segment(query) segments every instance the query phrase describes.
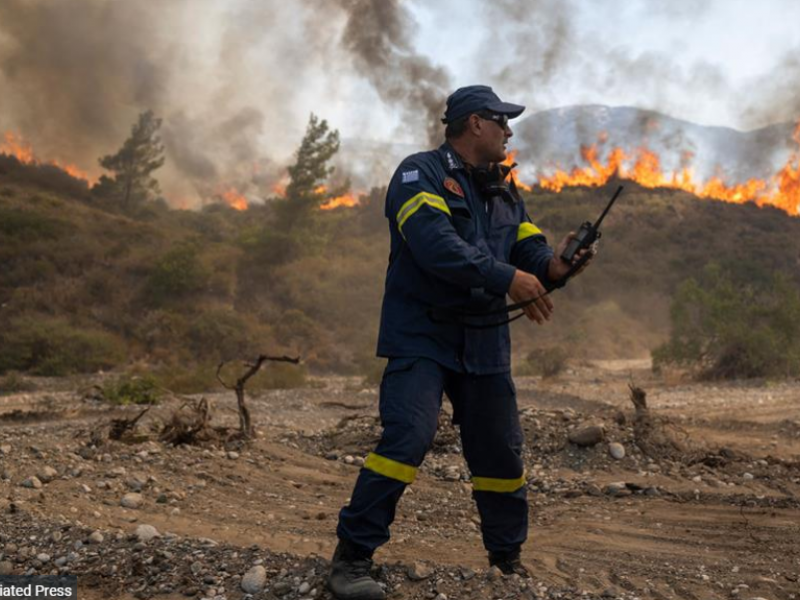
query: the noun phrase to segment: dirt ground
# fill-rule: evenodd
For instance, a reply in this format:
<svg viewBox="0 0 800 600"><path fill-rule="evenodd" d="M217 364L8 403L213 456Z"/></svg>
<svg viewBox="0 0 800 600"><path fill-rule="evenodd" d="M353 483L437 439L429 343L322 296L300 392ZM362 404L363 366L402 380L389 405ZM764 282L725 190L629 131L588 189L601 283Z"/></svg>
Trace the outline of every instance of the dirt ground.
<svg viewBox="0 0 800 600"><path fill-rule="evenodd" d="M531 508L530 532L524 555L534 574L533 580L499 576L488 568L457 432L443 416L433 450L399 505L391 542L376 553L377 575L391 598L551 598L800 599L800 382L689 383L673 376L651 374L647 360L585 363L551 379L517 378L519 406L527 441L525 458ZM156 441L92 443L112 417L137 414L139 407L108 407L68 382L40 382L37 390L0 396L0 574L77 573L82 598L243 598L242 577L256 565L267 575L252 598L330 598L323 579L335 542L336 513L347 501L361 463L381 432L377 418L377 390L351 378L324 378L303 389L263 392L249 399L259 438L247 447L171 447ZM232 393L211 395L214 423L236 425L235 399ZM153 408L140 422L142 438L181 404L172 398ZM646 430L636 417L628 386L631 381L646 391L650 415ZM603 441L583 447L569 441L589 424L603 426ZM609 443L620 443L626 455L618 459L609 454ZM152 525L160 535L149 541L141 525Z"/></svg>

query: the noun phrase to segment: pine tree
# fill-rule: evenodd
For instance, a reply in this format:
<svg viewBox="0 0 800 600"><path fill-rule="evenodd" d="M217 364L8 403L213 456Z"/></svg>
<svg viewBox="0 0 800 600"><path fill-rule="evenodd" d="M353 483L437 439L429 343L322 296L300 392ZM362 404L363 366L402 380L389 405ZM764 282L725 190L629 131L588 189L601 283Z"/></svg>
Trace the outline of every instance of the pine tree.
<svg viewBox="0 0 800 600"><path fill-rule="evenodd" d="M340 146L339 131L330 130L327 121L311 113L304 137L296 153L296 162L287 169L291 180L286 189L286 199L280 209L282 224L290 228L311 214L321 203L325 194L319 191L320 186L335 170L327 164L338 151Z"/></svg>
<svg viewBox="0 0 800 600"><path fill-rule="evenodd" d="M114 174L113 179L103 175L93 190L98 195L111 198L119 202L123 208L129 209L156 198L160 192L157 180L152 177L152 173L164 164L164 147L158 134L163 120L154 116L153 111L149 110L139 115L137 123L133 125L130 136L116 154L103 156L99 161L100 165Z"/></svg>

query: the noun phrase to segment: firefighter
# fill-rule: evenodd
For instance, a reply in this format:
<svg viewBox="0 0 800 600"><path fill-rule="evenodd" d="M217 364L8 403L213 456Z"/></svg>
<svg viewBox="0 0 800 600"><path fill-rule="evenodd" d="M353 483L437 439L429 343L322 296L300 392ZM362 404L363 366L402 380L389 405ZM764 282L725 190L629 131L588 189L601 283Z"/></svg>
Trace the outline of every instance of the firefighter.
<svg viewBox="0 0 800 600"><path fill-rule="evenodd" d="M554 305L545 292L572 267L558 258L573 234L564 237L554 253L541 231L528 216L504 161L511 132L509 121L524 112L524 106L502 102L489 86L475 85L458 89L448 99L444 117L446 142L437 149L415 154L403 160L390 182L384 211L389 222L391 244L378 343L378 355L388 359L380 388L379 410L384 433L361 469L349 504L340 510L337 532L339 542L333 557L329 586L340 600L380 600L386 593L370 575L373 552L387 541L397 504L406 487L413 482L434 437L444 391L453 406L453 424L458 424L490 565L496 565L503 573L530 576L519 557L528 533L528 508L521 450L523 442L510 366L509 325L490 326L498 315L477 317L490 327L475 329L457 315L503 310L506 294L514 301L539 298L524 309L527 317L541 325L553 317Z"/></svg>

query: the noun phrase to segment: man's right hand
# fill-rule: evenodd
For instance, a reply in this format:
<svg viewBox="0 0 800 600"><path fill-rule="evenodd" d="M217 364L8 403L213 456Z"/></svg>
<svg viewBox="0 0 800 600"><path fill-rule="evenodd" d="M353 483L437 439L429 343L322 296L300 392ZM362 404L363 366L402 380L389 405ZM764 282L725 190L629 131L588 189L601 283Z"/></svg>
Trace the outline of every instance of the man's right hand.
<svg viewBox="0 0 800 600"><path fill-rule="evenodd" d="M508 292L508 294L515 303L522 302L534 298L538 299L523 309L529 320L535 321L541 325L552 316L553 308L553 304L549 296L545 295L547 291L536 276L518 269L515 274Z"/></svg>

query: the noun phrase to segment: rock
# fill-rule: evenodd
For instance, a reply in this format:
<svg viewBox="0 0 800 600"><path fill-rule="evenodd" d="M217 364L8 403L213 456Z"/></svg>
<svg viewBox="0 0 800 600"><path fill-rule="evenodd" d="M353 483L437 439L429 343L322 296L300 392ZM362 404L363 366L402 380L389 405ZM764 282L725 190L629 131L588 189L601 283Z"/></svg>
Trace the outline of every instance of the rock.
<svg viewBox="0 0 800 600"><path fill-rule="evenodd" d="M623 445L617 442L613 442L609 444L609 453L614 459L619 460L625 457L625 449Z"/></svg>
<svg viewBox="0 0 800 600"><path fill-rule="evenodd" d="M2 561L0 564L0 576L12 575L13 571L13 564L9 561Z"/></svg>
<svg viewBox="0 0 800 600"><path fill-rule="evenodd" d="M95 531L90 535L88 539L89 543L94 544L98 544L102 543L104 540L103 534L98 531Z"/></svg>
<svg viewBox="0 0 800 600"><path fill-rule="evenodd" d="M414 581L420 581L429 578L434 573L434 569L420 562L414 562L407 570L408 578Z"/></svg>
<svg viewBox="0 0 800 600"><path fill-rule="evenodd" d="M44 483L48 483L58 477L58 471L50 466L44 466L37 475L37 476L40 481Z"/></svg>
<svg viewBox="0 0 800 600"><path fill-rule="evenodd" d="M344 455L343 461L347 464L353 464L355 461L354 457L351 455L346 455L345 457Z"/></svg>
<svg viewBox="0 0 800 600"><path fill-rule="evenodd" d="M61 531L53 531L51 534L51 539L56 543L60 542L63 537L63 535Z"/></svg>
<svg viewBox="0 0 800 600"><path fill-rule="evenodd" d="M304 582L299 586L298 591L298 593L302 595L307 593L310 591L311 587L309 583L308 582Z"/></svg>
<svg viewBox="0 0 800 600"><path fill-rule="evenodd" d="M444 479L450 481L458 481L461 476L458 466L448 466L445 470Z"/></svg>
<svg viewBox="0 0 800 600"><path fill-rule="evenodd" d="M35 476L31 476L24 480L21 484L22 488L23 487L34 489L42 489L42 482Z"/></svg>
<svg viewBox="0 0 800 600"><path fill-rule="evenodd" d="M617 496L626 495L630 495L630 489L629 491L625 482L613 482L604 487L604 492L608 495Z"/></svg>
<svg viewBox="0 0 800 600"><path fill-rule="evenodd" d="M497 581L503 577L503 572L496 566L492 566L488 571L486 576L487 580L492 581Z"/></svg>
<svg viewBox="0 0 800 600"><path fill-rule="evenodd" d="M272 588L273 594L277 596L282 596L287 594L292 591L292 586L289 582L281 581L274 584Z"/></svg>
<svg viewBox="0 0 800 600"><path fill-rule="evenodd" d="M590 483L586 488L586 494L592 496L597 497L602 495L603 493L600 487L594 483Z"/></svg>
<svg viewBox="0 0 800 600"><path fill-rule="evenodd" d="M143 502L143 496L138 493L127 493L121 498L120 505L126 508L135 509L140 508Z"/></svg>
<svg viewBox="0 0 800 600"><path fill-rule="evenodd" d="M227 458L231 460L235 460L239 458L239 453L234 451L231 451L227 452Z"/></svg>
<svg viewBox="0 0 800 600"><path fill-rule="evenodd" d="M461 567L460 570L460 574L462 578L466 581L470 580L471 579L476 575L475 571L469 568L465 567Z"/></svg>
<svg viewBox="0 0 800 600"><path fill-rule="evenodd" d="M748 472L745 472L742 477L743 477L744 480L750 481L754 479L754 475Z"/></svg>
<svg viewBox="0 0 800 600"><path fill-rule="evenodd" d="M78 456L79 456L85 460L89 460L93 459L96 453L96 449L84 446L80 448L77 452Z"/></svg>
<svg viewBox="0 0 800 600"><path fill-rule="evenodd" d="M43 553L41 553L36 556L37 560L43 563L45 563L49 562L51 558L49 554Z"/></svg>
<svg viewBox="0 0 800 600"><path fill-rule="evenodd" d="M157 537L161 537L161 535L154 526L147 524L141 524L135 529L135 534L138 539L143 542L148 542Z"/></svg>
<svg viewBox="0 0 800 600"><path fill-rule="evenodd" d="M266 582L266 569L261 564L248 570L242 578L240 586L243 591L249 594L256 594L264 589Z"/></svg>
<svg viewBox="0 0 800 600"><path fill-rule="evenodd" d="M145 484L144 482L137 478L133 477L126 480L126 485L131 491L136 492L141 492Z"/></svg>
<svg viewBox="0 0 800 600"><path fill-rule="evenodd" d="M11 445L7 444L1 444L0 447L0 455L5 456L11 455L10 454L12 450L12 449Z"/></svg>
<svg viewBox="0 0 800 600"><path fill-rule="evenodd" d="M604 430L602 426L596 425L589 425L591 426L584 427L574 430L569 434L568 439L572 443L582 447L588 447L593 446L603 441L604 435Z"/></svg>

